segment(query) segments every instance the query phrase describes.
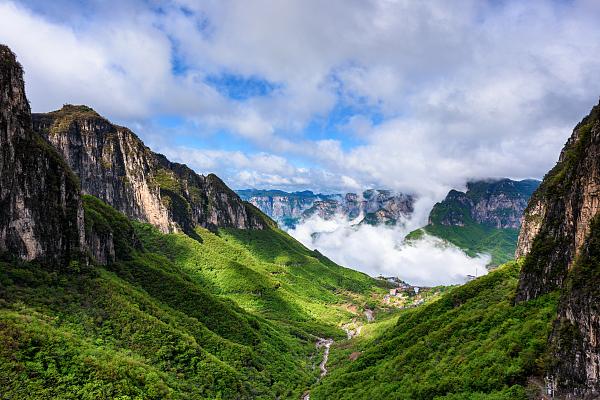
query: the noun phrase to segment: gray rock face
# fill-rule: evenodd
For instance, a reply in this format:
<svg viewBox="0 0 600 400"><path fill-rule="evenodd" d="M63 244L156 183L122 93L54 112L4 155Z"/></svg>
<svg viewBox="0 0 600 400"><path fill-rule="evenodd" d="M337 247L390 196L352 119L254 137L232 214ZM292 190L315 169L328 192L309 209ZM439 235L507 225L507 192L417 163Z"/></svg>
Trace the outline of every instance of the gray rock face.
<svg viewBox="0 0 600 400"><path fill-rule="evenodd" d="M249 189L237 191L240 196L251 203L286 227L293 227L302 220L317 216L326 220L339 216L353 220L362 215L361 223L380 224L394 224L403 218L409 217L413 212L414 200L413 196L400 193L394 193L388 190L368 190L360 194L350 193L344 194L315 194L309 191L289 193L276 190L259 190Z"/></svg>
<svg viewBox="0 0 600 400"><path fill-rule="evenodd" d="M301 220L304 212L317 202L341 197L338 195L332 195L316 194L310 191L294 192L290 193L278 190L268 190L247 189L235 191L243 200L247 201L255 206L267 215L275 220L284 227L292 227Z"/></svg>
<svg viewBox="0 0 600 400"><path fill-rule="evenodd" d="M366 223L375 225L384 224L395 224L404 218L408 218L414 210L414 196L401 193L397 193L387 190L380 190L370 189L359 195L354 193L348 193L339 199L332 199L315 203L312 207L303 213L303 218L309 218L315 214L326 220L333 218L340 215L352 220L362 216L360 223Z"/></svg>
<svg viewBox="0 0 600 400"><path fill-rule="evenodd" d="M228 227L243 229L262 229L269 223L260 213L244 202L215 175L199 175L185 165L170 162L166 157L153 152L129 129L112 124L89 107L66 105L60 110L44 114L33 114L34 129L56 148L79 178L83 192L97 197L132 219L151 223L164 232L181 230L192 235L195 225L209 228Z"/></svg>
<svg viewBox="0 0 600 400"><path fill-rule="evenodd" d="M600 198L600 107L598 104L576 127L561 153L558 163L547 175L529 203L520 235L517 256L526 256L521 273L516 301L525 301L558 289L562 290L558 315L550 340L550 348L554 357L547 374L556 384L558 395L573 399L596 398L600 395L600 345L598 341L600 332L600 279L600 228L599 224Z"/></svg>
<svg viewBox="0 0 600 400"><path fill-rule="evenodd" d="M79 256L80 252L84 247L83 211L80 198L78 181L58 154L33 130L30 109L24 92L23 72L14 55L7 46L0 46L0 246L0 250L27 260L35 259L61 264Z"/></svg>
<svg viewBox="0 0 600 400"><path fill-rule="evenodd" d="M519 229L522 216L531 195L538 185L539 181L531 180L515 181L507 179L468 182L466 192L451 190L444 201L436 204L430 213L429 224L439 224L449 226L464 226L472 222L500 229L512 228Z"/></svg>

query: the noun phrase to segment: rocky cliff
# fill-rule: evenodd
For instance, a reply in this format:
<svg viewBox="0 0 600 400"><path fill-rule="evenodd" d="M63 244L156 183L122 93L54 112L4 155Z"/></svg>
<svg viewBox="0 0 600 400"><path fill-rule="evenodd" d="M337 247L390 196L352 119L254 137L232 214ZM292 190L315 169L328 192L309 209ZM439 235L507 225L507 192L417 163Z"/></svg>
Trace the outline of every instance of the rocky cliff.
<svg viewBox="0 0 600 400"><path fill-rule="evenodd" d="M401 219L408 218L414 210L414 197L401 193L395 193L389 190L377 190L371 189L359 194L354 193L338 194L316 194L310 191L295 192L291 193L277 190L264 190L249 189L236 191L240 196L280 223L283 227L292 228L303 220L316 216L328 220L337 217L342 217L352 220L361 217L357 223L367 223L375 225L383 224L394 225Z"/></svg>
<svg viewBox="0 0 600 400"><path fill-rule="evenodd" d="M439 224L449 226L464 226L472 221L473 222L501 229L511 228L518 229L525 209L532 194L539 184L539 181L533 180L514 181L509 179L478 181L467 183L467 192L451 190L443 201L434 205L429 217L429 224Z"/></svg>
<svg viewBox="0 0 600 400"><path fill-rule="evenodd" d="M28 260L38 259L47 262L62 264L78 256L84 245L83 212L77 179L54 149L45 142L32 128L32 120L29 105L25 95L22 69L11 50L5 46L0 46L0 251Z"/></svg>
<svg viewBox="0 0 600 400"><path fill-rule="evenodd" d="M230 227L245 229L263 229L268 221L250 205L245 203L216 176L211 174L207 176L199 175L185 165L170 162L165 156L152 152L130 129L112 124L89 107L83 106L65 105L62 109L49 113L33 115L33 128L55 147L79 178L83 193L94 195L131 218L153 224L164 232L181 230L193 236L195 225L209 228Z"/></svg>
<svg viewBox="0 0 600 400"><path fill-rule="evenodd" d="M516 256L525 256L516 297L517 302L529 300L551 291L562 290L558 316L550 338L551 362L548 368L548 380L556 390L555 395L569 399L596 398L600 397L600 308L600 224L598 215L600 208L600 105L597 105L576 127L561 153L558 163L546 176L529 203L523 223Z"/></svg>
<svg viewBox="0 0 600 400"><path fill-rule="evenodd" d="M389 190L380 190L370 189L360 194L350 193L345 194L341 201L336 201L334 205L330 199L329 204L321 204L317 203L310 209L304 212L304 219L316 214L325 219L330 219L336 215L341 215L351 220L361 217L360 223L375 225L385 224L386 225L394 225L411 216L414 211L414 196L401 193L396 193Z"/></svg>
<svg viewBox="0 0 600 400"><path fill-rule="evenodd" d="M518 300L526 300L561 287L569 269L590 231L590 224L600 208L600 157L600 146L598 122L600 107L596 106L575 128L572 135L561 152L558 163L545 177L539 188L534 194L526 210L516 252L517 257L527 256L523 269L518 296Z"/></svg>
<svg viewBox="0 0 600 400"><path fill-rule="evenodd" d="M333 199L341 199L341 196L337 195L316 194L311 191L288 192L277 190L267 190L245 189L236 191L236 192L243 200L247 201L275 220L284 227L288 227L293 228L302 218L304 212L313 206L315 202Z"/></svg>
<svg viewBox="0 0 600 400"><path fill-rule="evenodd" d="M412 232L407 236L407 240L420 240L424 233L441 238L461 248L470 256L474 257L484 253L491 256L489 267L497 266L513 259L517 241L520 221L530 196L540 183L535 180L514 181L509 179L495 180L477 181L468 183L466 192L451 190L443 201L435 204L429 215L428 224L421 229Z"/></svg>

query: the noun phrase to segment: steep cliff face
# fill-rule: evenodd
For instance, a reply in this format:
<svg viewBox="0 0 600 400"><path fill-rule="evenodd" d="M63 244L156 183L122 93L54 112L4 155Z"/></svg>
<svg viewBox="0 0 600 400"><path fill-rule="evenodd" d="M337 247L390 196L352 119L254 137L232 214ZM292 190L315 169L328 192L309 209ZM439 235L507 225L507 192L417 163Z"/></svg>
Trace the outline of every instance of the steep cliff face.
<svg viewBox="0 0 600 400"><path fill-rule="evenodd" d="M589 115L577 125L562 151L557 164L545 177L539 188L534 194L526 211L516 253L518 257L527 255L523 268L517 300L526 300L561 287L566 277L568 270L582 246L589 232L591 221L600 209L600 126L598 120L600 107L596 106Z"/></svg>
<svg viewBox="0 0 600 400"><path fill-rule="evenodd" d="M291 193L277 190L265 190L247 189L236 191L242 198L254 205L285 227L292 228L301 221L315 216L328 220L339 216L352 220L362 216L360 223L367 223L375 225L384 224L392 225L402 219L410 216L414 210L414 196L398 193L387 190L377 190L371 189L359 194L354 193L338 194L316 194L310 191L295 192Z"/></svg>
<svg viewBox="0 0 600 400"><path fill-rule="evenodd" d="M487 254L491 255L489 266L497 266L511 260L514 256L519 230L519 223L531 195L540 182L533 180L515 181L506 179L481 181L467 183L467 192L451 190L443 201L434 205L429 215L428 225L420 230L412 232L406 238L412 240L421 238L424 232L445 240L461 248L470 256L476 256L480 254Z"/></svg>
<svg viewBox="0 0 600 400"><path fill-rule="evenodd" d="M236 192L242 199L254 205L267 215L275 220L283 227L293 228L301 219L304 212L313 206L315 202L336 198L342 198L338 195L334 195L316 194L311 191L289 192L274 190L245 189L236 191Z"/></svg>
<svg viewBox="0 0 600 400"><path fill-rule="evenodd" d="M415 198L411 195L400 193L396 193L389 190L380 190L370 189L359 195L354 193L348 193L343 196L315 202L312 207L303 213L303 218L309 218L315 214L326 220L340 215L352 220L362 216L360 223L376 225L382 224L393 225L410 216L414 210L414 204Z"/></svg>
<svg viewBox="0 0 600 400"><path fill-rule="evenodd" d="M472 221L500 229L511 228L518 229L524 211L533 192L539 186L539 181L531 180L515 181L508 179L492 181L477 181L468 183L466 192L451 190L444 201L436 204L430 214L429 223L450 226L464 226Z"/></svg>
<svg viewBox="0 0 600 400"><path fill-rule="evenodd" d="M23 72L14 55L7 46L0 46L0 250L27 260L37 259L55 263L63 263L77 256L84 246L83 213L79 191L78 181L58 154L33 130L30 109L24 92Z"/></svg>
<svg viewBox="0 0 600 400"><path fill-rule="evenodd" d="M561 289L561 294L558 315L550 340L552 361L548 369L548 379L555 387L557 395L568 399L598 398L600 390L600 307L600 224L598 215L600 208L600 105L596 105L588 116L577 125L561 153L558 163L546 176L527 207L516 256L526 256L522 269L516 298L517 302L529 300L551 291Z"/></svg>
<svg viewBox="0 0 600 400"><path fill-rule="evenodd" d="M201 176L184 165L171 162L162 155L154 153L129 129L112 124L89 107L66 105L60 110L44 114L33 114L34 129L42 135L57 149L80 179L83 192L99 198L131 218L151 223L164 232L181 230L193 236L193 228L197 225L210 228L229 227L244 229L263 229L266 225L265 220L255 213L215 175Z"/></svg>

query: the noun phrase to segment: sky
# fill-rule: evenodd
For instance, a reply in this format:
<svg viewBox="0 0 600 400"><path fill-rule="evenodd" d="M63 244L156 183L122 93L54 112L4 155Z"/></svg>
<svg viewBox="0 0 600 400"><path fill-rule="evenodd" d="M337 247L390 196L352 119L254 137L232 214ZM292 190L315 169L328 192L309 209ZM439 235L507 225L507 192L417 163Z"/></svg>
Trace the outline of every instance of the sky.
<svg viewBox="0 0 600 400"><path fill-rule="evenodd" d="M58 109L65 103L89 105L113 122L132 128L151 148L202 173L215 172L234 188L271 188L328 192L356 191L366 188L387 188L441 199L450 188L462 188L467 180L492 177L541 178L555 162L574 125L597 103L600 92L600 1L504 1L300 0L272 1L186 0L160 1L147 0L89 1L44 0L0 1L0 42L10 46L24 67L27 93L34 113Z"/></svg>

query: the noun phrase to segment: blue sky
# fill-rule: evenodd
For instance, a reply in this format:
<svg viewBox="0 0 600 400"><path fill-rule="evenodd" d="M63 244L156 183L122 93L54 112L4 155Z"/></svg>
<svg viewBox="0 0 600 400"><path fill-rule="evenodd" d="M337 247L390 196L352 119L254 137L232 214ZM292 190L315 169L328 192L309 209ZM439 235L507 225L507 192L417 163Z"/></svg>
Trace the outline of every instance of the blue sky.
<svg viewBox="0 0 600 400"><path fill-rule="evenodd" d="M134 129L150 147L203 173L215 172L233 187L277 188L286 190L353 191L371 187L382 187L439 198L451 187L461 188L467 180L492 177L540 178L554 163L574 124L597 102L600 94L600 27L600 7L597 1L403 1L385 0L195 1L187 0L157 1L0 1L0 41L12 47L25 69L28 95L34 112L50 111L66 103L87 104L111 120Z"/></svg>

